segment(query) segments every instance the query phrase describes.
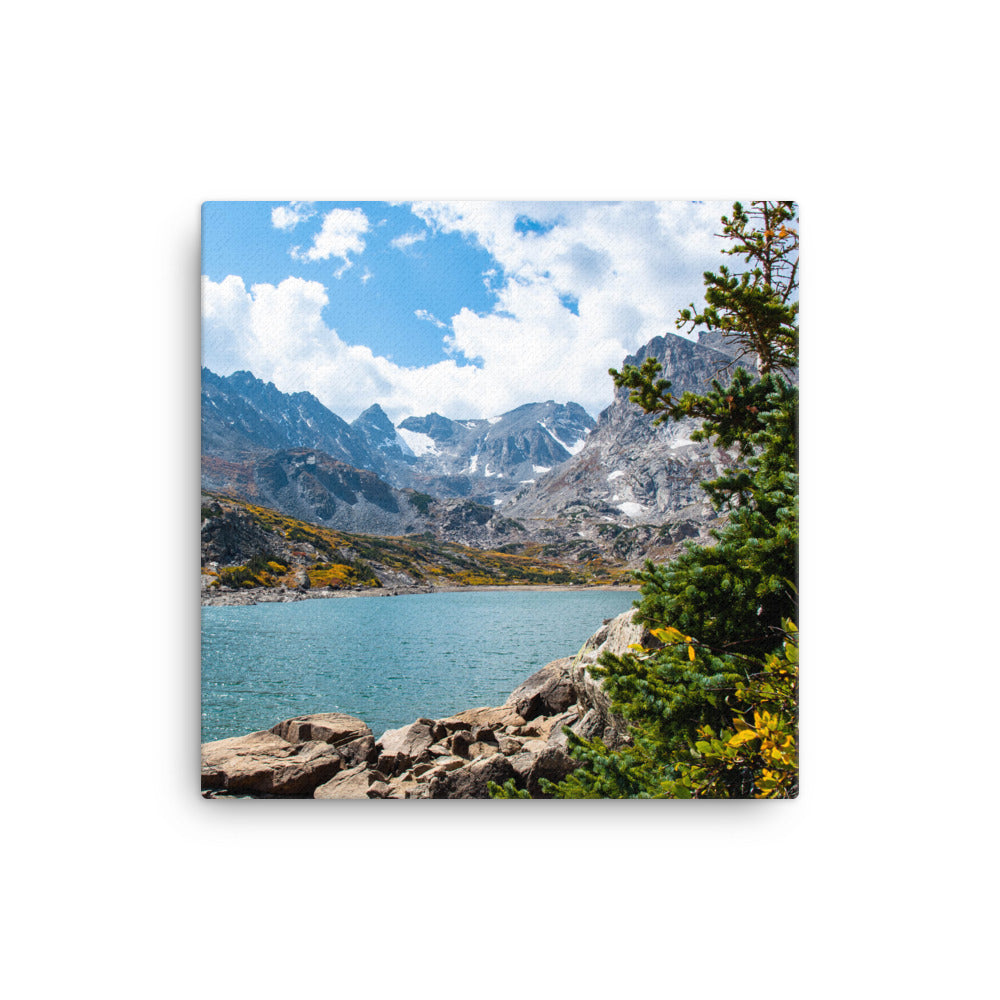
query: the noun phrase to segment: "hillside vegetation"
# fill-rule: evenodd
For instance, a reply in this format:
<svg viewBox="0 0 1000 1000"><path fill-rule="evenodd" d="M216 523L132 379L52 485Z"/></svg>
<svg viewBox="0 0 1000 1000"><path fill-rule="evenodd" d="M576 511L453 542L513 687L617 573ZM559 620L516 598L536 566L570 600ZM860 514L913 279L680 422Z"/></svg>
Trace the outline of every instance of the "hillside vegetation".
<svg viewBox="0 0 1000 1000"><path fill-rule="evenodd" d="M542 545L530 546L517 553L478 549L434 539L430 534L379 536L348 533L313 524L225 494L202 493L202 586L210 590L273 588L348 590L403 586L584 585L628 583L626 571L598 557L582 564L568 565L542 555Z"/></svg>

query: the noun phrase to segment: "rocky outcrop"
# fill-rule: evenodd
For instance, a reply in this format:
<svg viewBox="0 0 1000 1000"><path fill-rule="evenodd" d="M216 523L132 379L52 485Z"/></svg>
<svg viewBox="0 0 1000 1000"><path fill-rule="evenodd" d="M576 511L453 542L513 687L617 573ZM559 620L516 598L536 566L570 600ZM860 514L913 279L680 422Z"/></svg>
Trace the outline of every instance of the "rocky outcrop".
<svg viewBox="0 0 1000 1000"><path fill-rule="evenodd" d="M275 532L266 531L247 513L229 506L224 507L217 502L211 500L211 506L206 507L203 502L203 521L201 531L201 555L202 565L232 565L249 560L253 556L264 555L268 558L283 558L291 560L291 550Z"/></svg>
<svg viewBox="0 0 1000 1000"><path fill-rule="evenodd" d="M512 693L508 699L507 704L526 720L532 720L540 716L551 716L563 712L576 700L575 693L569 673L572 663L572 658L564 658L549 664L530 677Z"/></svg>
<svg viewBox="0 0 1000 1000"><path fill-rule="evenodd" d="M269 731L203 745L202 787L207 798L229 795L307 797L337 799L487 798L489 783L503 784L511 779L533 797L544 797L543 780L560 781L577 767L567 750L566 729L587 739L598 737L614 749L631 741L624 720L613 715L600 681L589 671L602 653L624 654L633 643L652 647L658 642L634 621L633 610L608 621L591 637L576 656L559 659L543 667L513 691L504 705L473 708L442 719L419 718L407 726L385 732L376 742L365 722L343 714L308 715L279 723Z"/></svg>
<svg viewBox="0 0 1000 1000"><path fill-rule="evenodd" d="M374 751L373 733L362 720L338 713L329 713L286 720L268 731L259 731L245 736L214 741L202 745L202 788L210 793L262 797L312 797L314 790L342 770L367 761Z"/></svg>

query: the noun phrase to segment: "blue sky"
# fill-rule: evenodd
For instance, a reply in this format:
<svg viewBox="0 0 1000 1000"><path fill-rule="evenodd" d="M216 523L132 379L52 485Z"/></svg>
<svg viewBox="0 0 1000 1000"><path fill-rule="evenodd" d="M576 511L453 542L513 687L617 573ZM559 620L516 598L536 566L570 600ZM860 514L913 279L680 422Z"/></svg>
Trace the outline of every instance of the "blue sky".
<svg viewBox="0 0 1000 1000"><path fill-rule="evenodd" d="M612 399L612 385L606 371L654 336L673 330L677 309L701 298L702 272L721 263L718 219L730 202L438 202L208 202L203 208L203 364L222 375L243 368L287 391L308 390L348 420L375 401L395 420L435 410L453 418L492 416L526 402L549 399L579 402L595 415Z"/></svg>
<svg viewBox="0 0 1000 1000"><path fill-rule="evenodd" d="M439 233L428 243L429 228L406 207L379 203L320 203L302 212L314 213L288 229L278 229L272 222L272 211L283 206L267 202L207 202L203 208L203 274L217 282L229 275L241 275L247 287L261 283L276 285L291 274L325 284L331 302L321 311L324 319L346 343L364 345L404 366L427 365L443 358L441 328L417 315L418 308L435 317L450 317L466 305L478 312L491 310L495 297L486 290L481 274L492 266L490 255L457 233ZM362 252L345 251L346 256L310 259L304 255L321 227L323 217L335 209L349 212L361 210L371 228L358 235L365 245ZM338 278L332 276L347 260L350 264ZM289 251L299 245L301 254L294 259Z"/></svg>

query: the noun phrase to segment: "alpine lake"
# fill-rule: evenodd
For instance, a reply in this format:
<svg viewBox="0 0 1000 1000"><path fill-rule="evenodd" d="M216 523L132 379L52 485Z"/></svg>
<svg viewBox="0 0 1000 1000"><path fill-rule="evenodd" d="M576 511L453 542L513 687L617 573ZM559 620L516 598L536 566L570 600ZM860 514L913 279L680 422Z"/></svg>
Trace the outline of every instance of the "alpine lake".
<svg viewBox="0 0 1000 1000"><path fill-rule="evenodd" d="M202 607L202 742L268 729L283 719L310 714L340 711L364 719L377 738L386 730L409 724L420 717L441 718L469 708L503 704L513 689L548 662L575 654L603 622L629 609L639 595L630 589L539 590L466 591L408 595L304 600L298 602Z"/></svg>

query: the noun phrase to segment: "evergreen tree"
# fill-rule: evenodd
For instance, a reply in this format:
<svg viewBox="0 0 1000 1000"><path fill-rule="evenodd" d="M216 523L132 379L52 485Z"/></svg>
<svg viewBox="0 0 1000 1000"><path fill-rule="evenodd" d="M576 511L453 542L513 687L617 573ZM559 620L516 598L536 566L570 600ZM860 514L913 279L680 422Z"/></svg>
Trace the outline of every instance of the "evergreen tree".
<svg viewBox="0 0 1000 1000"><path fill-rule="evenodd" d="M734 244L723 252L742 257L748 269L705 274L706 305L702 311L682 310L676 325L720 330L741 355L753 355L761 377L756 382L742 369L735 370L727 386L715 379L709 393L674 396L655 359L609 373L656 422L695 416L703 422L693 438L736 449L743 462L703 485L716 508L729 514L725 527L714 532L715 546L690 546L672 563L656 566L649 562L637 576L642 584L638 616L662 645L621 656L604 655L594 672L602 677L614 711L628 719L634 744L613 752L599 740L583 740L568 731L570 751L582 766L563 782L544 789L557 797L700 797L797 794L796 730L797 638L792 622L797 616L798 484L798 389L783 376L798 364L797 288L798 242L795 205L790 202L754 202L748 211L737 202L720 235ZM499 795L517 795L511 783Z"/></svg>
<svg viewBox="0 0 1000 1000"><path fill-rule="evenodd" d="M759 201L746 210L739 202L734 204L732 218L722 217L723 231L721 237L733 244L722 251L727 255L741 257L748 268L735 274L725 265L720 266L719 275L709 272L704 274L706 307L698 314L694 305L680 312L677 327L691 326L717 330L741 347L741 354L754 354L761 374L795 367L798 363L798 302L795 296L798 286L798 231L796 211L795 203Z"/></svg>

